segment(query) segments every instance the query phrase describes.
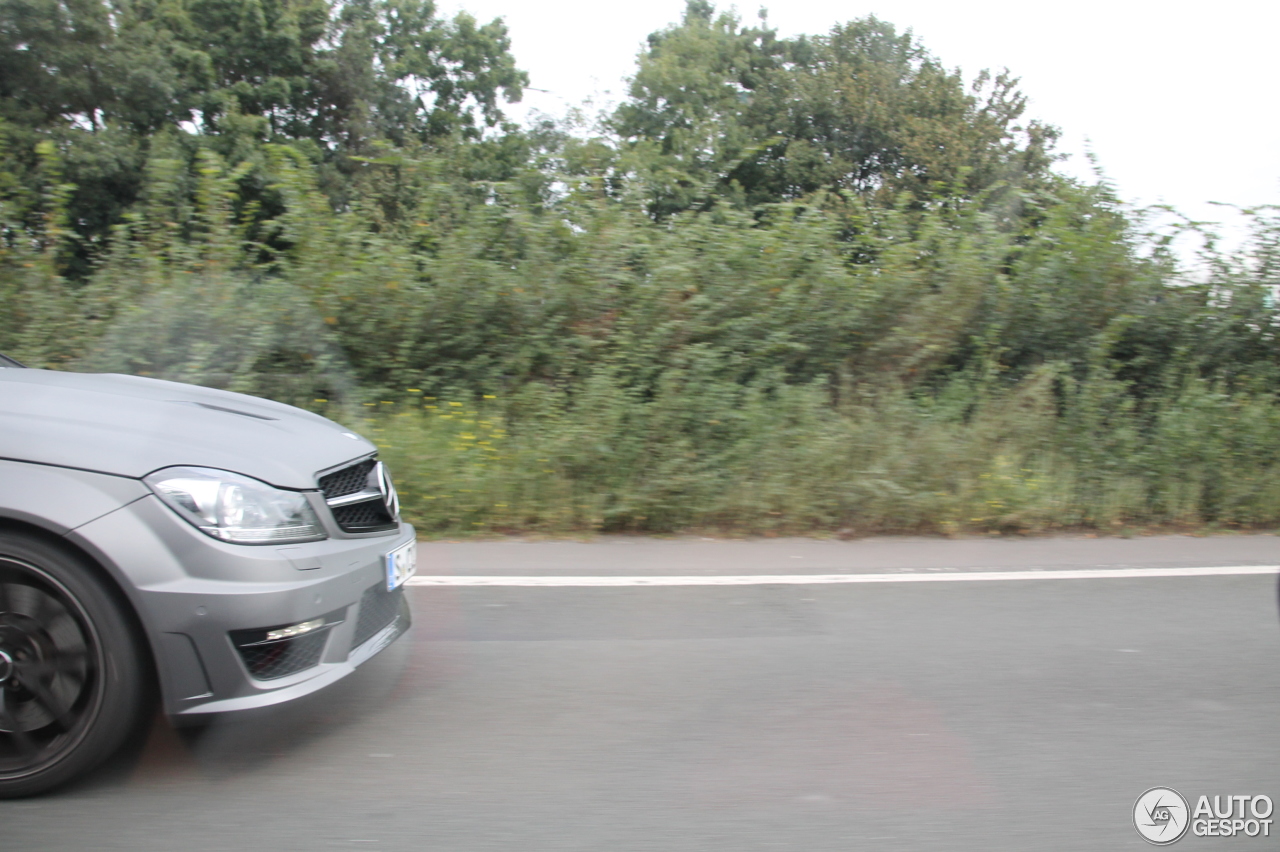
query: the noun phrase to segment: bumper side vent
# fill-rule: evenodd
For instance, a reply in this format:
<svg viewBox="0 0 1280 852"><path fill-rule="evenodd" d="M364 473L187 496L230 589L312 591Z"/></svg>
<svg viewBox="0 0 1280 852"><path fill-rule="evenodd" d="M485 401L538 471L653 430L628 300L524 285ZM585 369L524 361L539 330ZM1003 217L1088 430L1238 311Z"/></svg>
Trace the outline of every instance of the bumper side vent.
<svg viewBox="0 0 1280 852"><path fill-rule="evenodd" d="M270 680L289 676L319 665L331 628L342 622L343 611L339 610L324 616L324 625L303 635L279 639L273 639L268 635L281 628L271 628L231 631L229 635L246 668L252 677L259 680Z"/></svg>
<svg viewBox="0 0 1280 852"><path fill-rule="evenodd" d="M311 668L319 663L327 635L326 631L320 633L259 646L237 648L252 677L262 680L281 678Z"/></svg>
<svg viewBox="0 0 1280 852"><path fill-rule="evenodd" d="M359 647L392 622L396 617L404 591L400 589L388 593L381 582L367 589L362 596L352 643L353 648Z"/></svg>

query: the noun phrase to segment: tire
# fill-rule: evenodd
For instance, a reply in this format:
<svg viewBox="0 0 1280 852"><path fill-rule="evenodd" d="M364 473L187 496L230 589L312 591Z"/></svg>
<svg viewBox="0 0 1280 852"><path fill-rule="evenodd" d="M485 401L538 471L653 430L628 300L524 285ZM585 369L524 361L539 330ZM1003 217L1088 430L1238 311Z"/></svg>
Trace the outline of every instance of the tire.
<svg viewBox="0 0 1280 852"><path fill-rule="evenodd" d="M124 609L127 605L84 559L55 543L24 534L0 530L0 799L40 794L90 771L117 751L149 716L151 674L141 638Z"/></svg>

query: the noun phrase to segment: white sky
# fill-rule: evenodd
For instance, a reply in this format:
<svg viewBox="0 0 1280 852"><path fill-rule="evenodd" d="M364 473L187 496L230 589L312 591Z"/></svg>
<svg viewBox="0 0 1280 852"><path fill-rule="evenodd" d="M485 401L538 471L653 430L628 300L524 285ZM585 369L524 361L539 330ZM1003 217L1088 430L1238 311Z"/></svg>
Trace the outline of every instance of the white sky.
<svg viewBox="0 0 1280 852"><path fill-rule="evenodd" d="M1192 3L1083 0L1063 5L1015 0L848 0L794 0L769 7L769 22L782 36L825 33L835 23L873 14L903 30L910 28L946 68L959 67L967 81L983 68L1010 68L1031 100L1027 114L1063 129L1059 150L1072 155L1060 170L1085 178L1092 174L1083 153L1090 148L1124 200L1135 203L1168 203L1194 218L1223 221L1230 240L1235 214L1207 203L1214 201L1243 206L1280 203L1280 104L1276 38L1280 30L1280 4L1243 0ZM530 74L533 91L507 111L519 119L532 107L555 115L593 95L598 106L622 98L646 34L680 20L684 0L653 0L635 5L582 0L443 0L442 13L464 8L482 22L502 16L507 22L517 63ZM757 5L741 5L739 13L754 22Z"/></svg>

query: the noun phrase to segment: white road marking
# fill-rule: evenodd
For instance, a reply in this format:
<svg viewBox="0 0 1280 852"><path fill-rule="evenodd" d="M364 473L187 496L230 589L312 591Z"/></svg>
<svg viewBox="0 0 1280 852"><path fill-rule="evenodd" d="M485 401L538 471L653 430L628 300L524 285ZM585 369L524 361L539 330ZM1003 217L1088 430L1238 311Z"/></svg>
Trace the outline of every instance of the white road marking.
<svg viewBox="0 0 1280 852"><path fill-rule="evenodd" d="M924 573L785 575L627 576L470 576L418 575L405 582L410 586L517 586L540 587L697 586L778 585L852 584L867 583L915 583L1138 578L1255 575L1280 573L1280 564L1165 568L1002 570L952 570Z"/></svg>

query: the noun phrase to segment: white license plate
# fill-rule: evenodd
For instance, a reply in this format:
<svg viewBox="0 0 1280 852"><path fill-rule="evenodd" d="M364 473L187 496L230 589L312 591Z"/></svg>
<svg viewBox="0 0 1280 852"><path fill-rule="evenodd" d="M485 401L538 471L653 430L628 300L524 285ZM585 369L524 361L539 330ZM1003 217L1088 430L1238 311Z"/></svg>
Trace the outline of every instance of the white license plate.
<svg viewBox="0 0 1280 852"><path fill-rule="evenodd" d="M416 572L416 541L411 541L385 555L386 587L388 591L394 590L400 586Z"/></svg>

